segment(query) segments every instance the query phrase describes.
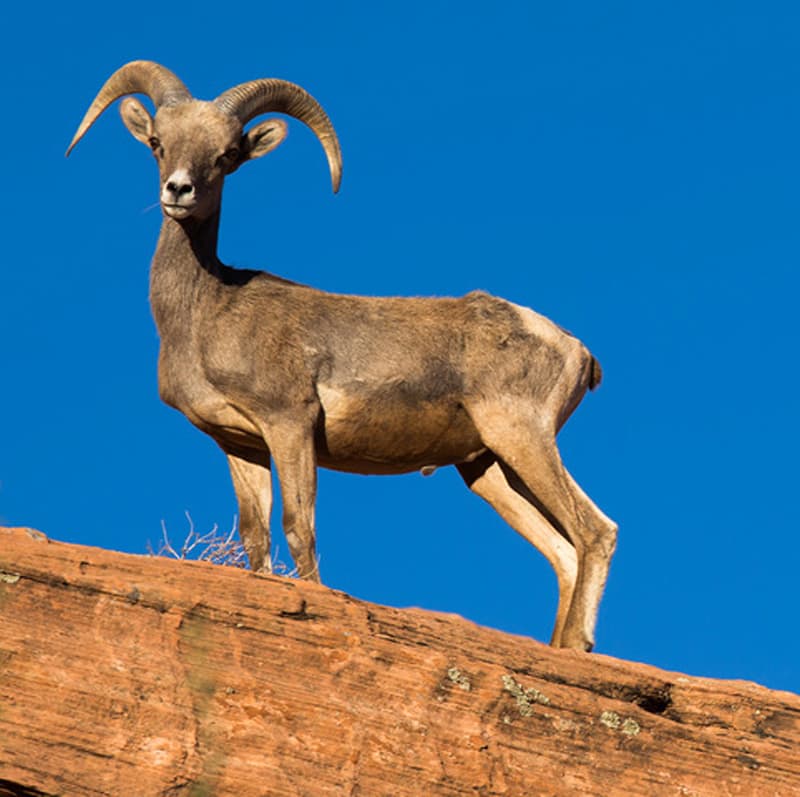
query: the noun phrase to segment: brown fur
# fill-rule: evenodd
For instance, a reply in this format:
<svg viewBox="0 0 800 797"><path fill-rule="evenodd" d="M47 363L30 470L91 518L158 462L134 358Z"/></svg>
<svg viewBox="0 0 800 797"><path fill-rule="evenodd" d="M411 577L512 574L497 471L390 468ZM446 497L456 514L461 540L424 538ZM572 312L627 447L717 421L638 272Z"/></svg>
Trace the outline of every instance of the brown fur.
<svg viewBox="0 0 800 797"><path fill-rule="evenodd" d="M135 137L152 147L159 165L164 222L152 264L150 299L160 337L159 382L161 397L214 439L227 455L240 507L240 532L254 570L269 570L270 466L275 463L283 496L285 533L301 577L319 579L315 551L314 509L317 465L360 473L398 473L454 464L469 486L546 555L556 570L561 595L552 644L589 649L597 612L617 529L585 496L561 465L554 436L588 390L600 384L600 365L578 340L534 312L478 291L459 298L378 298L329 294L263 272L235 270L219 262L216 251L223 178L246 160L276 147L285 133L284 123L261 124L257 147L237 122L210 103L186 102L159 109L154 120L136 100L126 99L122 107L123 119Z"/></svg>

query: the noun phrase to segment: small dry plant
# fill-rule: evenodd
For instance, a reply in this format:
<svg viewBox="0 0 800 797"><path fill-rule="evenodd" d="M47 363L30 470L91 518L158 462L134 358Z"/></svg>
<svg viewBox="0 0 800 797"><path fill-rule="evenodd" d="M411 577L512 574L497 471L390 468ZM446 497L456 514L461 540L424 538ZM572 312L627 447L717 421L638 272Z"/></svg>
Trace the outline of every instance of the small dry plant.
<svg viewBox="0 0 800 797"><path fill-rule="evenodd" d="M213 564L243 568L248 567L247 554L237 535L238 529L237 517L234 516L232 527L228 533L220 531L216 523L209 532L201 534L196 531L191 514L186 510L185 515L189 525L189 530L179 548L175 547L170 540L165 521L161 521L162 533L158 548L155 550L148 539L147 546L148 555L169 557L181 560L207 561ZM291 568L278 559L277 548L271 562L273 574L291 577L297 577L297 568Z"/></svg>
<svg viewBox="0 0 800 797"><path fill-rule="evenodd" d="M148 539L147 548L149 555L169 557L182 560L206 561L214 564L245 568L248 564L246 552L237 537L237 520L235 516L231 529L228 533L221 532L216 523L206 534L201 534L196 531L192 517L188 511L184 513L189 524L189 530L179 548L174 547L168 535L165 522L161 521L162 536L156 551Z"/></svg>

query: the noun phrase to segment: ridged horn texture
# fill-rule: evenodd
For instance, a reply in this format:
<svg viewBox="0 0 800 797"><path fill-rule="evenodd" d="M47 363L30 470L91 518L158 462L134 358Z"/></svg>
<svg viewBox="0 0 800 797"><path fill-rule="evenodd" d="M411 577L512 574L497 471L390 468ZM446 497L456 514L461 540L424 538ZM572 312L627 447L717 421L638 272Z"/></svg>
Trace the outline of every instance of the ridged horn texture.
<svg viewBox="0 0 800 797"><path fill-rule="evenodd" d="M140 60L127 63L112 74L98 93L84 117L66 153L67 156L104 110L118 98L132 94L143 94L149 97L157 108L166 105L174 105L191 99L191 94L181 80L169 70L155 62Z"/></svg>
<svg viewBox="0 0 800 797"><path fill-rule="evenodd" d="M243 126L253 118L263 113L278 112L288 115L306 124L315 134L324 148L328 161L334 193L339 191L342 172L342 160L338 139L331 121L319 103L307 92L299 86L290 82L278 79L262 79L244 83L229 89L214 100L215 104L223 111L238 118Z"/></svg>

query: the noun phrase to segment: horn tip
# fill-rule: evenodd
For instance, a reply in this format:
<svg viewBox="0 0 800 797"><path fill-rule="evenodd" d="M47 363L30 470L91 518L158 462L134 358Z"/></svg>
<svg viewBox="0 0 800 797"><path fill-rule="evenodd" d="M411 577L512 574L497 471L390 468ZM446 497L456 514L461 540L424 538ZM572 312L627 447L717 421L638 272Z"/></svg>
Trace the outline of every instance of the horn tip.
<svg viewBox="0 0 800 797"><path fill-rule="evenodd" d="M68 157L74 148L81 139L85 131L81 129L79 129L74 136L65 153L65 157Z"/></svg>

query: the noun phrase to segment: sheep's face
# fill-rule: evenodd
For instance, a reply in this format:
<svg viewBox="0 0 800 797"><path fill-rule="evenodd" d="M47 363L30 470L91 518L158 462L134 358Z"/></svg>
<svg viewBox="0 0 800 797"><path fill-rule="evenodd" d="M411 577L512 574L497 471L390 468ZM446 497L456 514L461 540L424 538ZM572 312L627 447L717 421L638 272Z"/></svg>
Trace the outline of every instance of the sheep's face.
<svg viewBox="0 0 800 797"><path fill-rule="evenodd" d="M245 134L238 119L225 113L212 103L194 100L172 106L162 106L153 118L137 100L127 97L120 109L123 120L132 135L151 149L158 163L160 180L160 201L164 214L176 220L192 218L203 220L214 214L219 208L224 178L247 160L262 156L280 144L286 135L286 123L280 119L270 119L255 126Z"/></svg>

